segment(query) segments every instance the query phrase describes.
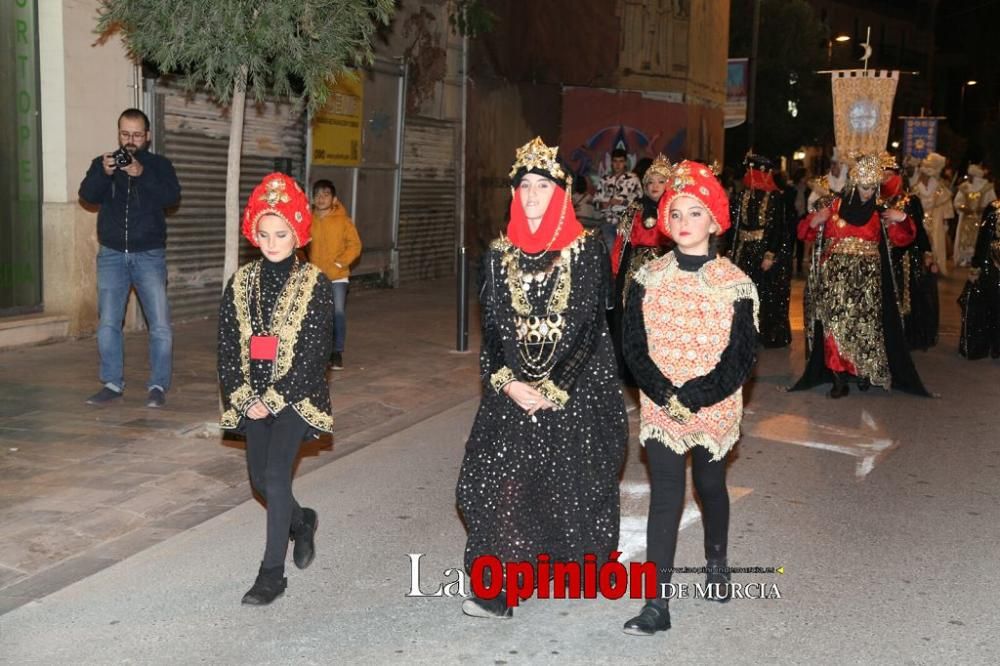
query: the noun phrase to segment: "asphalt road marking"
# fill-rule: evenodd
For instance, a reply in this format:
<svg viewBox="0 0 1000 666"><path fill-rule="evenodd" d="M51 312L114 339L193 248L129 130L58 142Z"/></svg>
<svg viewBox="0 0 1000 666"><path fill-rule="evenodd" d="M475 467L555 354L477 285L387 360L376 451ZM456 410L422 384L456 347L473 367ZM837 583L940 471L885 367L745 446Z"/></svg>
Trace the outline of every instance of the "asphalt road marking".
<svg viewBox="0 0 1000 666"><path fill-rule="evenodd" d="M893 439L884 433L872 415L866 410L861 411L859 428L854 428L825 424L803 416L758 410L746 410L747 415L755 415L759 418L744 420L743 435L782 443L829 451L858 458L855 473L859 479L865 478L888 453L899 445L899 441Z"/></svg>

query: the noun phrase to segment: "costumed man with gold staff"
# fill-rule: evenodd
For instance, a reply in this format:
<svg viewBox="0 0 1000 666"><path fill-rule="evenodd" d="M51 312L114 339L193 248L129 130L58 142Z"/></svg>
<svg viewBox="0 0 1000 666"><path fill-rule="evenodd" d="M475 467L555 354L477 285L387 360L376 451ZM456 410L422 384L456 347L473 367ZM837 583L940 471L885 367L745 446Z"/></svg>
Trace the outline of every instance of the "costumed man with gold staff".
<svg viewBox="0 0 1000 666"><path fill-rule="evenodd" d="M804 374L789 390L805 390L824 383L832 383L830 398L841 398L849 394L848 381L852 379L863 392L874 386L928 396L906 347L888 246L906 246L915 238L914 221L903 211L892 208L879 212L876 194L883 177L882 162L878 154L861 155L850 170L850 181L845 193L835 198L831 205L806 217L799 225L799 239L815 242L814 256L809 278L812 306L805 322L809 355Z"/></svg>

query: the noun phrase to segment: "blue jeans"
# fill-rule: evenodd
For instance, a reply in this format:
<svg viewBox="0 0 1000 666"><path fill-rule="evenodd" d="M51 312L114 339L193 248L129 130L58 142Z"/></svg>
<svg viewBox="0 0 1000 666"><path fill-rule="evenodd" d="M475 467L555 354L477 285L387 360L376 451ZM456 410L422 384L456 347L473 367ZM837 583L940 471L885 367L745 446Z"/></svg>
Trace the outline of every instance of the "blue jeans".
<svg viewBox="0 0 1000 666"><path fill-rule="evenodd" d="M345 345L346 331L346 299L349 287L349 283L345 282L333 282L334 308L334 341L333 352L342 353Z"/></svg>
<svg viewBox="0 0 1000 666"><path fill-rule="evenodd" d="M149 361L151 372L147 388L158 387L165 391L169 389L172 372L172 332L166 290L167 272L164 249L124 253L101 246L97 256L97 275L99 326L97 333L98 349L100 357L100 380L107 386L119 391L124 390L124 356L123 323L130 290L135 287L146 320L149 332Z"/></svg>

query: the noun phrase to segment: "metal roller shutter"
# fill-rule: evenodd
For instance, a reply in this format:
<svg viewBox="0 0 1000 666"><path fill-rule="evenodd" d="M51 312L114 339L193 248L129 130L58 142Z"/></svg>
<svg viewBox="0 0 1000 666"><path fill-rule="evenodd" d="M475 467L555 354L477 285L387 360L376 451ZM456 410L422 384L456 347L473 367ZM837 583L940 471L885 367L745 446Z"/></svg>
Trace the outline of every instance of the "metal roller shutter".
<svg viewBox="0 0 1000 666"><path fill-rule="evenodd" d="M186 97L182 91L158 86L158 109L163 135L159 148L173 163L182 187L182 204L168 216L167 260L168 272L168 296L174 321L216 314L222 287L225 228L225 194L229 125L228 115L204 96ZM246 112L240 184L240 202L245 202L254 186L267 174L277 169L289 172L300 181L304 172L305 136L302 115L295 113L291 105L268 103L260 106L249 103ZM256 250L241 238L240 263L256 256Z"/></svg>
<svg viewBox="0 0 1000 666"><path fill-rule="evenodd" d="M403 168L398 239L400 282L454 275L457 207L457 135L455 123L426 118L408 117L405 124Z"/></svg>

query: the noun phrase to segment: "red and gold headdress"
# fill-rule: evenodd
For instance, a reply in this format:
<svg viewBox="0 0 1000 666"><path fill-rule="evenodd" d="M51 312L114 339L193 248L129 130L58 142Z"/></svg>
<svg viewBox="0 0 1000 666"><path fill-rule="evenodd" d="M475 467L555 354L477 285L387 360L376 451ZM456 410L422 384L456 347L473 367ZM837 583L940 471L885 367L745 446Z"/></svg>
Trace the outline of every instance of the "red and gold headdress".
<svg viewBox="0 0 1000 666"><path fill-rule="evenodd" d="M253 190L245 208L242 223L242 234L255 247L260 247L256 237L259 219L265 215L272 214L282 218L292 230L296 239L296 247L302 247L310 242L312 218L307 195L294 179L280 172L268 174Z"/></svg>
<svg viewBox="0 0 1000 666"><path fill-rule="evenodd" d="M729 202L725 191L708 166L694 161L684 160L675 166L665 192L658 204L658 221L661 231L668 236L667 214L672 201L679 196L688 196L696 199L704 205L719 228L718 233L723 233L731 226L729 210Z"/></svg>

